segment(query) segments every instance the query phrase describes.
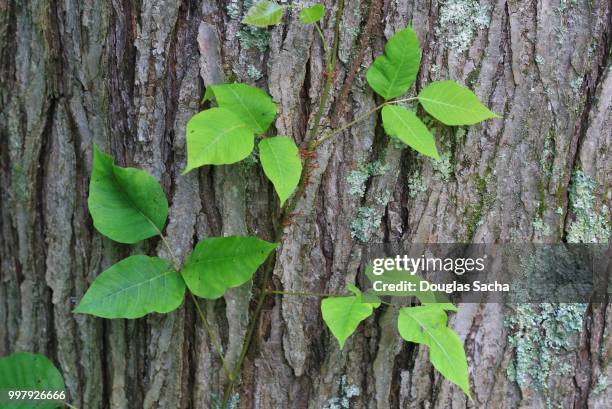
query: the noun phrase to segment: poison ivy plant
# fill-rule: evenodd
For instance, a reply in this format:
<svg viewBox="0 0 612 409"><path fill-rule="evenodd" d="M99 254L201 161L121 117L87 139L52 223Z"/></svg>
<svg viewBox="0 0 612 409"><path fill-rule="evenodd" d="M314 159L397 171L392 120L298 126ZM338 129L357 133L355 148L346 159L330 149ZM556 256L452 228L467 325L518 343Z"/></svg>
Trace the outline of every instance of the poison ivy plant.
<svg viewBox="0 0 612 409"><path fill-rule="evenodd" d="M321 39L326 61L326 79L318 110L301 151L290 136L269 136L278 109L266 92L250 85L238 83L208 85L203 100L217 105L195 114L186 125L187 162L184 173L206 165L230 165L251 156L257 139L262 168L278 194L282 208L274 242L282 239L283 228L290 220L297 203L303 196L318 146L371 114L381 111L382 125L387 134L400 140L425 156L439 159L434 137L416 114L416 104L420 103L424 110L445 125L469 125L498 116L480 103L473 92L451 81L434 82L426 86L417 96L402 98L413 86L420 66L421 51L416 33L409 26L397 32L386 44L384 54L376 58L366 73L367 83L384 101L369 113L336 130L319 135L321 118L334 86L335 61L319 24L326 10L320 3L307 7L285 6L265 0L254 4L246 14L243 23L263 27L280 23L286 7L298 8L300 22L314 26ZM75 311L107 318L136 318L151 313L167 313L181 306L186 290L193 300L207 331L209 326L196 298L218 299L231 289L249 281L266 260L258 301L239 359L232 370L228 368L221 346L215 346L226 372L228 383L223 399L223 406L227 406L257 325L266 296L285 293L270 288L275 248L278 244L247 236L209 237L199 242L182 266L163 234L168 214L168 203L162 188L152 176L141 170L116 166L112 157L95 147L88 205L96 230L117 242L131 244L159 235L172 261L144 255L133 255L108 268L94 280ZM431 363L446 378L460 386L469 397L467 363L460 338L447 326L447 311L456 311L456 307L438 294L426 291L400 293L417 297L422 306L401 308L398 319L398 329L403 339L428 346ZM350 296L325 295L320 305L323 319L342 349L348 338L381 304L380 296L398 292L372 291L363 292L353 285L349 285ZM394 271L385 273L385 284L397 284L401 281L421 282L419 277ZM378 278L366 271L371 280ZM412 107L401 105L413 101ZM295 296L309 293L288 293ZM212 343L217 338L209 336Z"/></svg>
<svg viewBox="0 0 612 409"><path fill-rule="evenodd" d="M30 391L51 392L51 399L38 400L36 403L31 400L17 400L13 402L2 402L2 408L9 409L30 409L34 407L38 409L52 409L59 408L64 406L62 402L66 399L64 380L60 372L49 359L42 355L25 352L18 352L11 355L0 358L0 391Z"/></svg>
<svg viewBox="0 0 612 409"><path fill-rule="evenodd" d="M257 269L267 258L271 251L275 249L277 245L252 237L233 236L229 237L220 237L207 239L198 243L182 269L181 273L189 289L197 296L210 299L221 298L227 289L239 286L248 281Z"/></svg>

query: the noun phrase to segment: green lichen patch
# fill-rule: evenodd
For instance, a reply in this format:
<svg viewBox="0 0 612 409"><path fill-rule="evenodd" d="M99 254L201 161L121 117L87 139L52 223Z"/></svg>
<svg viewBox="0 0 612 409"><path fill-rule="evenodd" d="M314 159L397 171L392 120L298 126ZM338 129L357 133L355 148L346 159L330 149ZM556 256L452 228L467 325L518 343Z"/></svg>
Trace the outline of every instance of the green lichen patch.
<svg viewBox="0 0 612 409"><path fill-rule="evenodd" d="M477 31L489 27L490 21L489 13L491 7L482 5L478 1L472 0L443 0L440 7L439 24L435 31L445 42L447 48L451 49L460 53L466 51L472 43Z"/></svg>
<svg viewBox="0 0 612 409"><path fill-rule="evenodd" d="M356 239L363 242L368 242L372 236L379 228L382 217L382 213L376 209L364 206L359 208L355 217L351 223L351 236Z"/></svg>
<svg viewBox="0 0 612 409"><path fill-rule="evenodd" d="M356 169L349 173L348 178L347 176L348 190L349 194L354 196L363 197L365 190L365 185L367 181L371 176L382 175L388 171L389 166L379 161L375 161L370 163L363 163Z"/></svg>
<svg viewBox="0 0 612 409"><path fill-rule="evenodd" d="M448 181L450 177L454 174L454 167L451 161L451 156L449 152L445 152L440 155L440 159L431 159L433 169L440 177L444 182Z"/></svg>
<svg viewBox="0 0 612 409"><path fill-rule="evenodd" d="M604 243L608 242L610 236L609 213L607 206L603 205L598 212L596 208L596 198L594 193L596 185L594 180L580 171L575 171L572 176L570 184L569 193L570 208L574 214L575 218L569 226L567 236L567 241L571 243Z"/></svg>
<svg viewBox="0 0 612 409"><path fill-rule="evenodd" d="M421 175L420 171L416 170L408 179L408 194L410 198L416 198L419 194L427 191L427 187L424 182Z"/></svg>
<svg viewBox="0 0 612 409"><path fill-rule="evenodd" d="M569 364L565 362L563 356L573 350L582 327L582 320L588 304L558 304L545 303L541 304L522 304L517 306L515 314L506 320L506 326L508 330L508 342L515 350L515 359L513 365L508 368L507 375L522 387L543 391L547 390L549 378L553 375L563 375L569 371Z"/></svg>
<svg viewBox="0 0 612 409"><path fill-rule="evenodd" d="M340 389L340 396L332 398L327 401L323 407L323 409L351 409L351 399L360 396L361 392L360 387L354 384L349 384L346 375L341 378L339 387Z"/></svg>

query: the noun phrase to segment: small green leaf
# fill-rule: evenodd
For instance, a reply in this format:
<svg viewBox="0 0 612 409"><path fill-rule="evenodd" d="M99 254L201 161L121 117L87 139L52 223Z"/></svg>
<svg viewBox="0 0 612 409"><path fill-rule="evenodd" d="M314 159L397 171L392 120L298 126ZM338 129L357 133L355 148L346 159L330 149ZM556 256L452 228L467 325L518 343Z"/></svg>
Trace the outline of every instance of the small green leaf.
<svg viewBox="0 0 612 409"><path fill-rule="evenodd" d="M156 257L150 257L142 255L135 255L122 260L100 274L91 285L74 312L79 313L84 313L105 318L138 318L152 312L165 313L172 311L180 306L184 297L185 283L178 273L174 271L169 261Z"/></svg>
<svg viewBox="0 0 612 409"><path fill-rule="evenodd" d="M430 84L419 93L418 98L424 109L435 118L444 124L449 126L460 125L470 125L478 123L491 118L499 118L499 115L491 111L479 101L478 97L469 89L461 86L451 80L446 81L437 81Z"/></svg>
<svg viewBox="0 0 612 409"><path fill-rule="evenodd" d="M376 306L369 302L365 303L361 302L361 296L356 295L345 297L331 297L323 299L321 303L321 308L323 319L339 343L340 349L344 347L347 338L353 334L360 322L364 320L370 316Z"/></svg>
<svg viewBox="0 0 612 409"><path fill-rule="evenodd" d="M60 392L66 389L62 375L59 371L49 359L42 355L25 352L18 352L11 355L0 358L0 391L13 390L23 390L56 391ZM20 401L10 402L2 400L0 403L2 408L9 409L29 409L33 408L42 409L53 409L65 406L57 401L41 401L34 403L31 401Z"/></svg>
<svg viewBox="0 0 612 409"><path fill-rule="evenodd" d="M164 193L158 182L150 175L144 171L133 168L125 168L114 165L114 161L112 157L102 152L94 144L94 153L92 173L89 189L88 206L93 219L94 225L99 232L117 242L132 244L153 236L159 235L163 229L168 215L168 204Z"/></svg>
<svg viewBox="0 0 612 409"><path fill-rule="evenodd" d="M437 150L434 138L426 127L414 113L400 106L385 105L382 110L382 119L385 132L391 136L395 136L408 145L417 151L422 154L436 159L440 158Z"/></svg>
<svg viewBox="0 0 612 409"><path fill-rule="evenodd" d="M279 24L282 18L283 11L283 7L272 1L263 0L257 2L250 8L242 21L245 24L262 27Z"/></svg>
<svg viewBox="0 0 612 409"><path fill-rule="evenodd" d="M427 345L430 349L429 356L431 363L445 378L459 386L471 400L467 361L462 342L455 332L446 326L447 320L445 310L434 304L422 306L402 308L398 317L398 329L402 338L408 341Z"/></svg>
<svg viewBox="0 0 612 409"><path fill-rule="evenodd" d="M214 299L221 297L227 289L239 286L247 282L272 251L276 248L277 244L264 241L255 237L235 236L210 238L198 243L182 269L181 273L189 289L196 295L203 298Z"/></svg>
<svg viewBox="0 0 612 409"><path fill-rule="evenodd" d="M210 98L209 91L215 98L219 107L229 110L256 134L261 134L265 132L274 120L277 112L277 108L272 99L267 93L256 87L241 83L213 85L208 87L204 97Z"/></svg>
<svg viewBox="0 0 612 409"><path fill-rule="evenodd" d="M263 139L259 144L259 151L261 163L265 174L273 184L280 199L280 205L282 206L286 200L293 193L299 182L302 170L302 164L299 155L299 150L292 138L284 136L279 136Z"/></svg>
<svg viewBox="0 0 612 409"><path fill-rule="evenodd" d="M374 91L387 100L393 98L403 95L408 90L415 80L420 66L420 49L418 37L412 29L408 27L394 34L385 46L384 54L376 58L367 71L366 78L370 86Z"/></svg>
<svg viewBox="0 0 612 409"><path fill-rule="evenodd" d="M311 24L316 22L320 20L324 15L325 11L325 7L321 4L316 4L306 8L300 11L299 17L301 22L305 24Z"/></svg>
<svg viewBox="0 0 612 409"><path fill-rule="evenodd" d="M205 165L218 165L235 163L245 158L252 152L254 145L254 134L233 112L225 108L212 108L197 114L190 119L187 125L187 165L184 174L195 168Z"/></svg>

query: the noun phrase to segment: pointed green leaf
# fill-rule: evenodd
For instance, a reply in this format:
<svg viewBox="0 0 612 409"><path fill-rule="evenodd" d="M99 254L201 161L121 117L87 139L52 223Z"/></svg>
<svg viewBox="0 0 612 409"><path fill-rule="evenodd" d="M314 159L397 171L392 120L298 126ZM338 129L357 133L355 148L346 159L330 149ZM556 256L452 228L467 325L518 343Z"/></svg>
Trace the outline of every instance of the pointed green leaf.
<svg viewBox="0 0 612 409"><path fill-rule="evenodd" d="M262 27L279 24L282 18L283 11L283 7L272 1L263 0L257 2L250 8L242 21L245 24Z"/></svg>
<svg viewBox="0 0 612 409"><path fill-rule="evenodd" d="M372 313L375 307L370 303L361 303L361 296L350 296L346 297L332 297L323 299L321 303L321 308L323 319L339 343L340 349L344 347L346 339L353 334L360 322L369 317Z"/></svg>
<svg viewBox="0 0 612 409"><path fill-rule="evenodd" d="M252 152L254 145L254 133L231 111L224 108L212 108L197 114L190 119L187 125L187 165L183 174L195 168L205 165L218 165L235 163L245 158Z"/></svg>
<svg viewBox="0 0 612 409"><path fill-rule="evenodd" d="M92 173L89 189L88 206L93 219L94 225L99 232L117 242L131 244L159 234L163 230L168 214L168 204L164 193L158 182L150 175L144 171L133 168L125 168L114 165L114 161L112 157L102 152L94 144L94 153Z"/></svg>
<svg viewBox="0 0 612 409"><path fill-rule="evenodd" d="M122 260L100 274L91 285L74 312L89 314L105 318L138 318L153 312L164 313L172 311L180 306L184 297L185 285L181 277L172 267L170 262L161 258L142 255L135 255Z"/></svg>
<svg viewBox="0 0 612 409"><path fill-rule="evenodd" d="M302 170L302 164L299 155L299 150L292 138L284 136L278 136L264 139L259 143L259 151L261 163L265 174L273 184L280 199L280 205L282 206L288 197L289 198L297 186L299 182Z"/></svg>
<svg viewBox="0 0 612 409"><path fill-rule="evenodd" d="M458 125L470 125L478 123L491 118L500 118L497 114L491 111L479 101L478 97L469 89L461 86L451 80L446 81L437 81L430 84L421 91L418 96L419 101L427 112L442 123L449 126Z"/></svg>
<svg viewBox="0 0 612 409"><path fill-rule="evenodd" d="M221 297L227 289L239 286L247 282L272 251L276 248L277 244L264 241L255 237L237 236L209 238L198 243L182 269L181 273L189 289L196 295L203 298L214 299Z"/></svg>
<svg viewBox="0 0 612 409"><path fill-rule="evenodd" d="M455 332L446 326L447 322L446 312L435 304L422 306L402 308L398 317L398 329L402 338L408 341L428 345L430 349L429 356L431 363L446 379L456 384L470 397L469 377L466 357L462 342Z"/></svg>
<svg viewBox="0 0 612 409"><path fill-rule="evenodd" d="M403 95L408 90L415 80L420 66L420 50L419 41L416 34L412 29L408 27L394 34L385 46L384 54L376 58L367 71L366 78L370 86L374 91L387 100L393 98Z"/></svg>
<svg viewBox="0 0 612 409"><path fill-rule="evenodd" d="M0 358L0 391L5 391L9 390L18 391L30 390L47 391L65 391L65 386L63 378L60 372L49 359L42 355L25 352L18 352L11 355ZM50 401L44 400L34 403L31 400L27 401L15 401L10 403L4 400L0 400L0 407L7 409L53 409L65 406L58 401Z"/></svg>
<svg viewBox="0 0 612 409"><path fill-rule="evenodd" d="M414 113L402 107L398 106L387 105L382 108L382 116L383 126L386 133L399 139L420 153L438 160L439 156L436 146L434 138L426 127Z"/></svg>
<svg viewBox="0 0 612 409"><path fill-rule="evenodd" d="M261 134L265 132L274 120L277 112L277 108L271 97L259 88L240 83L233 83L229 84L222 84L209 86L205 95L208 95L209 90L216 100L219 107L229 110L256 134Z"/></svg>
<svg viewBox="0 0 612 409"><path fill-rule="evenodd" d="M300 11L299 17L301 22L305 24L311 24L316 22L320 20L324 15L325 11L325 7L321 4L316 4L306 8Z"/></svg>

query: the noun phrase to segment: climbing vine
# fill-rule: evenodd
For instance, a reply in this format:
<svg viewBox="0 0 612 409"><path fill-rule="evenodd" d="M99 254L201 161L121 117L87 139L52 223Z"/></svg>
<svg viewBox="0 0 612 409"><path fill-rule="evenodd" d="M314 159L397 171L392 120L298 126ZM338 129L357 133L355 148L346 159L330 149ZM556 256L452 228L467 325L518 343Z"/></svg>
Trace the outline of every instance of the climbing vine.
<svg viewBox="0 0 612 409"><path fill-rule="evenodd" d="M306 143L300 149L291 136L274 134L270 129L277 115L277 106L265 91L247 84L233 83L208 85L203 99L213 106L193 116L186 126L187 162L183 174L204 166L234 164L250 156L257 144L262 169L277 193L281 210L277 230L271 242L249 236L211 237L199 242L183 264L178 260L163 233L168 217L168 201L158 181L143 170L118 166L112 157L93 145L93 164L89 189L88 206L96 231L118 243L133 244L158 236L167 249L170 259L135 254L118 262L97 276L74 311L104 318L138 318L151 313L167 313L179 308L186 296L191 297L210 336L210 326L198 303L199 298L214 300L223 296L227 290L247 283L261 266L263 275L258 298L240 355L233 367L226 361L221 345L214 345L228 379L221 407L227 407L255 332L265 298L273 295L320 296L322 318L341 348L361 323L385 302L372 292L364 293L352 283L347 285L348 295L289 293L272 288L271 278L276 252L283 244L282 228L303 195L312 161L318 147L355 124L373 115L379 115L385 132L423 155L435 159L440 159L434 137L415 111L406 107L408 102L418 103L432 117L447 126L470 125L498 116L481 103L473 92L452 81L435 81L424 87L416 96L404 97L415 81L420 65L421 52L418 37L410 27L400 30L388 40L383 53L374 60L366 74L367 83L381 99L379 105L348 123L328 132L320 132L320 120L333 88L337 38L329 46L319 24L326 12L322 4L298 9L301 23L313 25L320 38L325 55L326 77L318 110L313 118ZM429 348L429 359L438 371L470 396L468 369L462 341L447 325L447 312L458 311L453 304L430 302L421 299L421 305L400 308L397 324L399 335L407 341L425 345ZM246 14L243 23L259 27L280 24L286 8L297 8L265 0L255 3ZM0 359L0 373L17 359L33 359L29 355ZM63 383L51 369L55 387Z"/></svg>

